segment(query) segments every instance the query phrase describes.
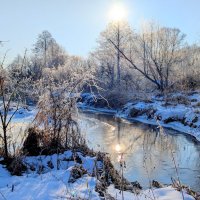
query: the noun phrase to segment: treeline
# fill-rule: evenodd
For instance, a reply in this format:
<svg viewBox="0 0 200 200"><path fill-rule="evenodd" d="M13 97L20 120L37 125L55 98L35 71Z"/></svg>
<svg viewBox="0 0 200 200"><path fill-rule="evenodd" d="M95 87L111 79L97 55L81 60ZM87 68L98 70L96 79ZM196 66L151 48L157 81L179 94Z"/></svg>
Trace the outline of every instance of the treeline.
<svg viewBox="0 0 200 200"><path fill-rule="evenodd" d="M85 72L90 74L95 82L97 87L111 92L116 90L124 93L160 91L161 92L189 90L194 90L199 88L200 84L199 73L200 75L200 46L197 44L189 45L186 41L186 35L182 33L179 29L173 28L163 27L152 22L146 24L137 32L132 29L127 22L109 23L106 29L100 35L97 41L97 46L95 50L91 52L87 59L76 56L70 56L56 41L48 31L43 31L38 37L29 56L25 55L20 55L16 57L12 63L8 66L8 70L11 75L12 79L24 78L28 78L30 82L26 87L25 96L32 100L37 100L38 96L35 94L30 97L30 91L34 91L32 87L37 86L38 80L44 79L45 77L49 77L49 72L56 82L62 84L63 81L70 81L71 78L69 74L73 71L74 75L84 77ZM83 88L85 90L91 89L91 85Z"/></svg>
<svg viewBox="0 0 200 200"><path fill-rule="evenodd" d="M98 41L98 46L95 52L93 52L90 58L93 60L94 65L97 70L96 76L103 82L103 87L106 89L121 88L122 91L152 91L157 90L162 92L166 91L189 90L199 89L200 83L199 75L200 71L200 48L197 44L189 45L186 42L186 36L178 29L174 28L162 27L158 24L152 23L145 24L141 29L140 32L136 32L130 28L129 24L124 22L114 23L109 24L106 30L102 32Z"/></svg>

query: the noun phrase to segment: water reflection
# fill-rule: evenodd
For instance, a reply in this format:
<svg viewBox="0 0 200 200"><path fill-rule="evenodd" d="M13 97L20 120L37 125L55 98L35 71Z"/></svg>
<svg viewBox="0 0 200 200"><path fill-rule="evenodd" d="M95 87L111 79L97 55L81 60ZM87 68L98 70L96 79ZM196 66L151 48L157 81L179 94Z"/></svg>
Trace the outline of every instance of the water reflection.
<svg viewBox="0 0 200 200"><path fill-rule="evenodd" d="M29 123L25 121L23 122L16 121L18 122L13 121L15 122L8 125L7 132L8 148L10 152L8 153L15 153L15 151L20 149L22 146L23 142L25 138L25 129L28 127ZM3 148L3 140L0 140L0 148ZM0 130L0 134L2 135L3 133L1 127Z"/></svg>
<svg viewBox="0 0 200 200"><path fill-rule="evenodd" d="M171 183L171 177L176 178L177 175L175 171L175 167L172 158L172 151L177 165L181 182L191 186L195 191L200 191L200 144L196 142L192 138L182 134L178 134L176 131L170 130L165 130L166 135L159 131L157 127L149 125L144 125L140 123L125 123L119 119L116 119L110 116L87 113L82 113L80 116L80 122L82 129L87 139L89 146L97 150L108 152L110 155L113 163L119 170L119 164L117 158L117 153L115 148L118 143L124 153L124 158L127 167L124 172L126 178L132 181L138 180L144 187L148 187L149 179L153 180L154 179L166 183Z"/></svg>

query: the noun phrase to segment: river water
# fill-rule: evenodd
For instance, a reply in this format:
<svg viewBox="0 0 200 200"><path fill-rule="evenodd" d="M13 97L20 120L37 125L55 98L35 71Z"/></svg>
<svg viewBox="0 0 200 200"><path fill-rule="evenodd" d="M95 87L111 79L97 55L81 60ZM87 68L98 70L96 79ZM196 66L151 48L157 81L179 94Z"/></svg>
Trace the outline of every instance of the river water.
<svg viewBox="0 0 200 200"><path fill-rule="evenodd" d="M178 133L177 131L166 129L164 131L160 131L158 127L150 125L146 125L138 122L130 123L126 121L114 118L113 116L102 114L87 112L81 112L79 118L82 131L86 138L88 144L91 148L109 153L114 166L119 170L118 154L116 151L116 145L119 144L123 153L123 158L126 163L126 167L124 170L124 176L130 181L137 181L145 188L149 187L149 181L156 180L162 183L169 184L171 183L171 177L177 179L177 175L179 176L181 183L188 185L193 189L200 192L200 143L190 136ZM178 174L176 172L176 167L178 170Z"/></svg>

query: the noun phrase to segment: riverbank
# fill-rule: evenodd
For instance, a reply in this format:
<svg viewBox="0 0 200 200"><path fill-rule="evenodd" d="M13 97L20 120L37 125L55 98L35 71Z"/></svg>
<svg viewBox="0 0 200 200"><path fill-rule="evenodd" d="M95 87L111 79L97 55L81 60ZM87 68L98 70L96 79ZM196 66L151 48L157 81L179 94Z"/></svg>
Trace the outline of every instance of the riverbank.
<svg viewBox="0 0 200 200"><path fill-rule="evenodd" d="M28 167L28 172L22 174L22 176L14 176L9 173L3 165L0 165L0 197L7 200L16 199L42 199L46 200L58 198L59 199L103 199L96 188L100 181L94 176L95 169L94 171L96 157L81 154L77 152L82 163L76 161L71 157L72 153L71 151L67 151L62 154L49 156L24 157L23 158ZM177 189L170 186L163 186L163 188L157 188L142 190L137 195L131 192L126 191L124 194L126 200L133 199L142 200L156 198L157 200L166 199L171 199L182 200L182 194ZM33 118L35 114L34 110L21 108L14 118L15 122L23 122L28 121ZM121 195L119 189L116 189L112 183L104 192L106 192L107 199L121 199ZM79 175L76 179L71 179L71 173L77 166L82 168L74 171L81 171L82 176ZM185 200L194 200L194 198L187 194L186 190L184 190L184 194ZM102 109L102 112L109 114L116 114L116 111L109 111L109 109Z"/></svg>
<svg viewBox="0 0 200 200"><path fill-rule="evenodd" d="M130 101L125 104L119 109L113 108L109 106L109 102L106 101L100 97L93 98L92 94L83 94L82 99L78 104L78 107L83 110L88 110L94 112L99 112L113 115L120 118L130 121L138 121L143 123L155 125L160 126L167 128L171 128L180 132L191 135L198 141L200 141L200 95L197 93L193 93L187 96L182 94L173 94L171 97L167 99L161 96L153 97L149 101L137 100Z"/></svg>
<svg viewBox="0 0 200 200"><path fill-rule="evenodd" d="M0 199L7 200L25 200L29 199L42 200L65 199L78 200L78 199L93 200L120 200L122 199L120 190L115 187L113 183L108 186L102 185L102 181L99 180L95 174L96 173L94 169L103 169L103 164L101 160L98 160L96 156L85 156L81 153L77 153L77 160L73 158L73 154L71 151L67 151L62 154L56 154L49 156L40 156L24 157L23 160L27 167L27 172L22 174L22 176L11 175L5 167L0 164ZM164 186L161 188L153 188L145 190L140 190L139 192L135 193L128 191L124 191L124 199L129 200L147 200L153 199L160 200L164 199L169 200L182 200L184 195L184 200L196 200L191 195L187 194L187 190L183 189L183 194L179 191L171 186Z"/></svg>

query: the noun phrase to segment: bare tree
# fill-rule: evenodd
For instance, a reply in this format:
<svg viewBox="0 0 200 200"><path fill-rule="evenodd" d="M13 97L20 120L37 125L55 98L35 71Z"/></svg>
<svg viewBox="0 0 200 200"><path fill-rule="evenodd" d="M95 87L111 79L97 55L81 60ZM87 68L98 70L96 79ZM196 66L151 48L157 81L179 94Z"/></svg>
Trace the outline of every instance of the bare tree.
<svg viewBox="0 0 200 200"><path fill-rule="evenodd" d="M18 111L21 100L21 96L19 94L19 90L21 86L22 83L23 85L23 79L15 79L13 80L7 70L4 69L2 65L1 64L0 75L0 98L2 102L0 108L0 112L1 128L3 132L4 133L0 134L0 138L3 140L4 148L4 153L6 158L8 158L9 154L8 149L8 128L13 118L17 111ZM24 65L26 54L27 53L25 53L21 67L21 71L22 70ZM11 108L13 101L17 103L16 104L11 110ZM12 109L12 113L11 111Z"/></svg>
<svg viewBox="0 0 200 200"><path fill-rule="evenodd" d="M105 74L109 79L110 77L110 83L111 87L113 85L115 81L118 86L121 84L122 68L121 54L119 50L117 49L125 50L127 49L129 39L132 35L132 32L128 23L123 21L119 21L121 22L113 22L109 24L106 30L102 32L99 38L98 43L99 45L96 51L91 55L95 57L97 62L99 62L100 72L101 74ZM116 46L118 48L113 48L113 45L107 40L112 40L112 41Z"/></svg>
<svg viewBox="0 0 200 200"><path fill-rule="evenodd" d="M193 90L198 89L200 86L200 78L199 80L200 72L200 67L199 69L200 63L200 47L197 45L199 44L194 44L190 46L188 46L182 50L182 53L184 58L180 64L176 67L176 71L175 71L177 75L176 78L175 86L177 89L186 90L190 89Z"/></svg>
<svg viewBox="0 0 200 200"><path fill-rule="evenodd" d="M171 73L174 66L181 62L182 59L181 48L183 48L185 35L181 33L179 29L171 28L160 27L160 26L154 24L150 24L147 30L143 30L141 34L135 36L135 37L132 41L131 47L130 54L119 48L115 42L111 39L109 39L110 43L120 52L123 57L130 65L130 67L138 71L147 79L155 85L156 85L159 90L163 91L167 88L173 83L169 83Z"/></svg>
<svg viewBox="0 0 200 200"><path fill-rule="evenodd" d="M34 45L34 47L33 52L39 55L42 55L44 60L43 61L43 66L46 67L47 65L47 51L49 47L53 45L54 41L55 41L52 36L48 31L44 31L38 36L37 41Z"/></svg>

